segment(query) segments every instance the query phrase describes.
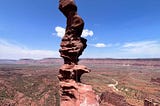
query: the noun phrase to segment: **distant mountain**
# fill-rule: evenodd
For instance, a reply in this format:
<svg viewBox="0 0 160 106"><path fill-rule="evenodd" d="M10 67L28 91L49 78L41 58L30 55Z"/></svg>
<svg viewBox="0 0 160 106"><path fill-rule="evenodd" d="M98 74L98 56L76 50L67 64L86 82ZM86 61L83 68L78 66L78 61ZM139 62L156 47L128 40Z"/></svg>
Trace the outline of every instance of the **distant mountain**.
<svg viewBox="0 0 160 106"><path fill-rule="evenodd" d="M40 60L39 59L38 63L43 64L63 64L63 60L60 58L45 58Z"/></svg>
<svg viewBox="0 0 160 106"><path fill-rule="evenodd" d="M120 59L104 58L83 58L85 59L80 59L79 65L80 64L90 64L92 62L94 64L108 64L117 65L130 66L134 65L143 66L160 66L160 58L154 58L138 59ZM42 65L52 64L57 65L55 64L59 65L63 64L63 59L61 58L45 58L43 59L38 60L30 59L26 59L14 60L4 59L0 59L0 64L26 64L35 65L33 64L37 65L37 64L39 65L44 64Z"/></svg>
<svg viewBox="0 0 160 106"><path fill-rule="evenodd" d="M0 64L16 64L16 61L18 60L6 59L0 59Z"/></svg>
<svg viewBox="0 0 160 106"><path fill-rule="evenodd" d="M30 59L21 59L16 62L18 64L62 64L63 60L59 58L45 58L43 59L38 60Z"/></svg>
<svg viewBox="0 0 160 106"><path fill-rule="evenodd" d="M63 62L64 61L60 58L46 58L38 60L30 59L22 59L18 60L4 59L0 59L0 64L62 64Z"/></svg>
<svg viewBox="0 0 160 106"><path fill-rule="evenodd" d="M21 59L17 61L16 60L16 64L32 64L36 63L37 60L31 59Z"/></svg>

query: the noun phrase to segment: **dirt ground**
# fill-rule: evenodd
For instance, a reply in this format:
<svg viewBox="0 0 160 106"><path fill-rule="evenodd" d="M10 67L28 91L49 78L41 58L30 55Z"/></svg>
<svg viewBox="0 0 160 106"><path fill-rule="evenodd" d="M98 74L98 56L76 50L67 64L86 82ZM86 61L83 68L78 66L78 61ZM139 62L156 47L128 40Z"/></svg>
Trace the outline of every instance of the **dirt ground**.
<svg viewBox="0 0 160 106"><path fill-rule="evenodd" d="M88 84L92 85L94 90L96 91L96 94L100 96L106 92L112 92L109 94L117 95L121 95L116 97L122 97L123 100L128 103L135 106L143 106L143 100L148 99L156 103L160 103L160 84L159 80L160 76L160 60L155 59L145 60L123 60L101 59L87 59L79 61L81 62L79 63L85 65L93 71L88 74L84 74L81 79L82 82ZM58 74L58 70L62 63L62 60L58 59L45 59L41 60L36 61L32 60L21 60L10 63L5 63L1 62L0 65L0 106L58 106L60 101L59 100L59 94L58 92L59 88L57 76ZM105 97L106 100L101 100L101 105L108 104L105 102L114 102L112 101L106 101L110 98Z"/></svg>

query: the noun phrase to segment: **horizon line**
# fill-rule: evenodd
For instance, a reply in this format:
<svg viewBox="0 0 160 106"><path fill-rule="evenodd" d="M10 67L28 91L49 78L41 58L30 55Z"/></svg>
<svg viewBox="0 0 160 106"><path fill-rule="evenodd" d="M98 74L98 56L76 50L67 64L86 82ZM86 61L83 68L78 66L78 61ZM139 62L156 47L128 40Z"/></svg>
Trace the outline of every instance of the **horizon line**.
<svg viewBox="0 0 160 106"><path fill-rule="evenodd" d="M84 58L79 58L79 60L88 59L95 60L93 59L98 60L108 60L106 59L111 60L159 60L160 58L109 58L103 57L105 58L101 57L103 58L94 58L90 57L88 58L82 57ZM13 59L7 59L3 58L5 59L0 59L1 60L38 60L51 59L64 59L60 57L55 57L51 58L53 57L49 57L47 58L35 59L31 58L27 58Z"/></svg>

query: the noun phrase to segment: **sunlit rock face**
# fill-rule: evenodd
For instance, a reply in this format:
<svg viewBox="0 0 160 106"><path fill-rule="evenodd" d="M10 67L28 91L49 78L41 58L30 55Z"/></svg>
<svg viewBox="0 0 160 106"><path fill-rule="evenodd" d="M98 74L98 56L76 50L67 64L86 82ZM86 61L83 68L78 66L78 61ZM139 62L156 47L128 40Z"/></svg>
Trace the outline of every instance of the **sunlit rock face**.
<svg viewBox="0 0 160 106"><path fill-rule="evenodd" d="M79 57L87 46L86 44L87 40L81 37L82 31L83 31L84 23L83 19L77 14L77 7L74 1L75 0L59 0L59 8L60 10L64 15L67 19L67 23L64 37L63 37L60 45L61 47L59 51L62 58L64 59L64 63L59 70L59 74L58 76L60 83L60 105L63 106L99 106L98 100L98 96L96 95L92 89L92 86L88 85L82 84L80 79L81 75L85 73L89 73L91 70L87 68L88 67L82 65L78 65Z"/></svg>
<svg viewBox="0 0 160 106"><path fill-rule="evenodd" d="M78 64L78 58L82 53L83 51L86 47L87 46L86 43L87 40L81 37L82 31L83 31L84 23L83 19L77 14L77 7L74 2L73 0L60 0L59 4L59 8L62 13L66 16L67 20L67 24L65 34L63 38L62 39L61 45L60 45L61 47L59 51L60 51L61 57L63 57L65 65L66 64Z"/></svg>

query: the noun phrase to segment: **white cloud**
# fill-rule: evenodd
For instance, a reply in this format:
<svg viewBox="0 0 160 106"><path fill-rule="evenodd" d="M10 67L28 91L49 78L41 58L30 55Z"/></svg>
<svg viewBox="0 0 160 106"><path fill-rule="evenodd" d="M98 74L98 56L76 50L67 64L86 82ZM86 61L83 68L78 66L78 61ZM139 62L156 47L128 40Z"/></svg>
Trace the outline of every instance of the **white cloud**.
<svg viewBox="0 0 160 106"><path fill-rule="evenodd" d="M56 35L61 38L63 37L65 33L65 29L63 27L57 26L56 28L55 26Z"/></svg>
<svg viewBox="0 0 160 106"><path fill-rule="evenodd" d="M96 47L100 48L107 47L107 45L103 43L99 43L95 44L92 46Z"/></svg>
<svg viewBox="0 0 160 106"><path fill-rule="evenodd" d="M88 44L88 45L96 47L110 47L110 49L105 49L107 48L103 49L105 48L99 49L97 52L96 50L91 52L87 50L87 53L85 53L86 57L97 58L160 58L160 41L155 41L157 40L151 41L146 40L146 41L130 42L123 43L107 44L100 43L94 44ZM85 57L84 55L83 57Z"/></svg>
<svg viewBox="0 0 160 106"><path fill-rule="evenodd" d="M92 30L84 29L82 33L82 37L93 36L93 34L94 34Z"/></svg>
<svg viewBox="0 0 160 106"><path fill-rule="evenodd" d="M132 56L135 57L144 57L153 58L160 57L160 42L156 41L140 41L138 42L132 42L126 43L123 45L122 46L122 50L127 53L127 54Z"/></svg>
<svg viewBox="0 0 160 106"><path fill-rule="evenodd" d="M98 43L94 44L86 44L93 47L101 48L115 46L112 44L107 44L101 43Z"/></svg>
<svg viewBox="0 0 160 106"><path fill-rule="evenodd" d="M56 28L55 26L56 35L61 38L64 36L65 32L65 28L61 27L62 26L57 26ZM82 37L93 36L93 34L94 34L92 30L84 29L82 33ZM52 34L55 35L55 33Z"/></svg>
<svg viewBox="0 0 160 106"><path fill-rule="evenodd" d="M83 53L82 57L101 58L139 58L160 58L160 42L158 41L140 41L136 42L130 42L114 44L106 44L102 43L92 44L87 44L98 48L103 48L98 50L98 52L95 48L95 51L90 51L89 48L85 50L84 55ZM38 59L50 57L59 57L59 55L58 51L46 50L36 50L30 49L21 44L15 43L2 39L0 39L0 59L12 59L29 58ZM110 47L110 49L103 49L105 47ZM99 54L100 52L100 56Z"/></svg>
<svg viewBox="0 0 160 106"><path fill-rule="evenodd" d="M29 49L25 47L18 44L19 45L12 43L11 43L5 40L1 39L0 40L0 59L14 59L27 58L38 59L50 57L58 57L59 55L60 54L56 51L46 50L37 50Z"/></svg>
<svg viewBox="0 0 160 106"><path fill-rule="evenodd" d="M159 43L156 41L140 41L138 42L132 42L126 43L122 46L125 47L142 47L151 45Z"/></svg>

